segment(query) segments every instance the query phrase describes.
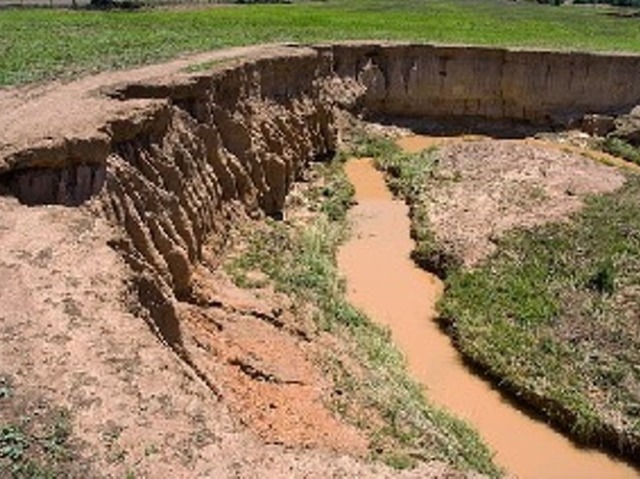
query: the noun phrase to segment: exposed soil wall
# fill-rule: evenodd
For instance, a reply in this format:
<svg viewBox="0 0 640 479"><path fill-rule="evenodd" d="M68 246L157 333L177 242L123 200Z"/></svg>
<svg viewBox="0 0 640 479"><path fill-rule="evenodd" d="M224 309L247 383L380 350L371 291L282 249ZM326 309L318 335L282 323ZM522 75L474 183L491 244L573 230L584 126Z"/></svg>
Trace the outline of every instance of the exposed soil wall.
<svg viewBox="0 0 640 479"><path fill-rule="evenodd" d="M609 55L571 52L523 51L492 48L451 47L424 45L351 45L330 47L334 58L334 71L341 77L356 78L368 88L363 103L370 112L385 115L418 116L475 116L497 119L523 120L539 123L562 123L589 113L613 113L630 108L640 100L640 85L636 80L640 71L640 57L631 55Z"/></svg>
<svg viewBox="0 0 640 479"><path fill-rule="evenodd" d="M18 110L6 125L0 122L0 173L11 192L27 204L56 203L78 205L101 190L105 179L104 164L114 154L122 157L129 143L140 151L140 142L158 146L176 131L176 121L196 135L202 155L221 156L212 165L240 163L251 178L251 188L240 178L233 187L229 175L217 167L215 173L225 190L224 199L240 196L268 211L277 210L301 160L326 152L336 146L332 110L335 105L375 115L422 116L466 116L528 121L536 123L565 123L589 113L622 113L640 102L640 56L507 50L491 48L393 44L339 44L311 48L293 47L265 50L232 63L225 57L199 73L172 71L166 75L147 78L140 74L128 83L121 74L111 85L107 77L101 85L90 84L68 91L75 96L66 111L59 103L57 116L39 106L39 115L46 119L47 127L34 120L31 129L17 120L37 114L27 108L22 112L9 101L6 108ZM48 92L44 96L64 104L64 99ZM190 116L177 120L177 109ZM85 110L103 110L103 114L87 114ZM227 171L234 175L238 168L226 165Z"/></svg>
<svg viewBox="0 0 640 479"><path fill-rule="evenodd" d="M335 111L337 107L377 115L429 116L472 116L540 122L567 120L589 113L620 111L640 101L640 56L514 51L501 49L418 45L342 44L312 48L286 47L254 52L246 58L217 60L198 74L178 70L155 76L134 75L135 81L82 85L70 89L69 109L76 116L66 117L64 105L56 104L57 112L37 112L49 119L46 128L36 122L31 130L6 127L0 151L0 183L23 203L79 205L97 195L94 205L122 227L123 236L117 245L139 276L144 303L155 310L159 331L168 342L180 342L173 306L174 299L189 296L191 267L201 259L203 243L208 242L213 252L224 242L227 226L239 214L278 214L290 186L309 160L328 155L337 147ZM65 100L47 92L41 97L59 103ZM65 128L50 131L58 120ZM22 117L30 113L27 105Z"/></svg>
<svg viewBox="0 0 640 479"><path fill-rule="evenodd" d="M514 51L501 49L415 45L344 44L311 48L285 47L227 64L222 61L197 74L173 70L170 74L78 90L69 108L79 116L61 131L23 132L7 128L0 153L0 170L3 186L24 203L80 205L95 195L102 211L124 229L119 245L133 269L141 274L142 293L163 323L172 322L172 298L188 296L191 266L201 259L203 243L223 244L226 227L236 214L278 214L290 185L309 160L331 154L337 143L334 108L345 108L371 114L415 116L469 116L546 122L579 117L584 114L618 111L640 101L640 56ZM169 342L178 341L176 324L158 325ZM82 117L91 108L105 113ZM48 122L56 124L55 114Z"/></svg>
<svg viewBox="0 0 640 479"><path fill-rule="evenodd" d="M172 325L171 300L173 294L182 299L190 294L190 267L200 260L203 243L208 242L213 252L224 242L229 225L238 215L259 213L278 214L291 184L309 160L328 155L335 149L337 140L332 109L325 101L320 87L324 72L318 72L318 62L314 54L300 54L278 59L265 59L173 85L138 85L121 88L113 94L124 99L132 97L159 97L168 102L155 110L145 129L133 137L113 142L112 151L107 160L108 170L105 187L100 202L108 217L123 225L126 232L120 245L131 265L144 276L142 293L149 296L147 303L158 309L156 317L163 318L159 329L169 342L179 342L177 325ZM290 82L281 82L288 76L294 79ZM297 71L305 73L292 76Z"/></svg>

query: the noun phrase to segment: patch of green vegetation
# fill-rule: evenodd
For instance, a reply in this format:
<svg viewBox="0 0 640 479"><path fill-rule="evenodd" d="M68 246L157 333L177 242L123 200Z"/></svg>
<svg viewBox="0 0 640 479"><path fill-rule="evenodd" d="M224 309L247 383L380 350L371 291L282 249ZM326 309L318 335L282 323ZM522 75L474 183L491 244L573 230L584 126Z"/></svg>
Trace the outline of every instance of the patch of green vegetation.
<svg viewBox="0 0 640 479"><path fill-rule="evenodd" d="M263 228L253 228L243 253L227 264L228 271L241 285L246 272L260 270L269 276L278 290L287 293L298 304L313 305L317 327L343 339L345 351L334 351L321 361L334 380L333 408L350 422L367 431L372 439L372 455L397 468L411 467L420 460L441 460L465 470L474 470L494 477L500 475L488 450L475 432L462 422L428 404L421 388L409 378L403 357L393 346L388 332L377 326L345 300L345 284L338 274L335 257L337 249L349 231L345 217L353 192L342 170L341 160L320 167L323 180L307 194L318 215L304 225L269 220Z"/></svg>
<svg viewBox="0 0 640 479"><path fill-rule="evenodd" d="M0 376L0 400L4 399L8 399L12 394L12 387L9 378L2 376Z"/></svg>
<svg viewBox="0 0 640 479"><path fill-rule="evenodd" d="M636 147L625 141L618 138L612 137L604 139L600 146L606 152L634 163L640 165L640 148Z"/></svg>
<svg viewBox="0 0 640 479"><path fill-rule="evenodd" d="M456 270L446 278L446 295L440 303L441 314L449 321L458 346L465 355L485 368L505 386L516 391L573 431L574 438L600 444L606 431L613 431L619 442L615 447L628 451L640 446L640 301L640 177L630 175L625 186L616 192L587 199L586 207L569 222L542 226L529 231L515 231L499 241L496 253L478 268L470 271Z"/></svg>
<svg viewBox="0 0 640 479"><path fill-rule="evenodd" d="M70 444L71 426L68 412L63 409L49 407L40 401L36 404L26 404L22 398L17 397L8 380L0 380L5 393L0 399L0 476L18 478L44 478L67 477L73 461L72 449Z"/></svg>
<svg viewBox="0 0 640 479"><path fill-rule="evenodd" d="M347 153L348 155L360 158L368 157L376 159L390 157L400 153L400 149L392 139L385 137L381 135L371 134L362 129L355 129L352 133L352 137L350 138Z"/></svg>
<svg viewBox="0 0 640 479"><path fill-rule="evenodd" d="M640 32L635 21L608 15L608 8L587 8L570 5L554 8L530 2L515 2L499 0L363 0L329 0L321 2L297 2L291 5L250 5L195 9L158 9L146 8L133 11L104 11L32 9L4 9L0 15L0 87L56 78L66 78L80 74L166 60L179 54L235 46L272 42L298 42L302 43L356 39L402 40L424 42L537 47L586 50L640 52Z"/></svg>
<svg viewBox="0 0 640 479"><path fill-rule="evenodd" d="M323 182L322 186L311 188L308 195L311 200L311 208L318 210L325 214L330 221L341 221L345 220L348 210L353 203L354 189L343 172L343 166L348 157L342 153L338 153L332 161L326 164L320 166Z"/></svg>

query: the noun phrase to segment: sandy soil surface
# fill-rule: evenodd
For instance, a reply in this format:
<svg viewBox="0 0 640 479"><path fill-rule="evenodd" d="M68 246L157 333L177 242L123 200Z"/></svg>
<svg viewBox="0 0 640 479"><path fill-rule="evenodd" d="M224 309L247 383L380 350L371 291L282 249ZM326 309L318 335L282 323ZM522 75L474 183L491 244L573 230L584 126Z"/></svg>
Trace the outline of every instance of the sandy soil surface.
<svg viewBox="0 0 640 479"><path fill-rule="evenodd" d="M589 159L562 145L530 139L526 140L495 140L479 138L439 141L425 136L403 139L399 145L414 151L422 145L426 147L441 145L438 154L439 161L434 178L430 183L427 201L430 221L437 240L447 252L461 259L466 266L473 266L491 254L495 248L495 241L508 231L517 228L528 228L549 222L560 221L581 208L585 195L611 192L624 184L624 176L618 169Z"/></svg>

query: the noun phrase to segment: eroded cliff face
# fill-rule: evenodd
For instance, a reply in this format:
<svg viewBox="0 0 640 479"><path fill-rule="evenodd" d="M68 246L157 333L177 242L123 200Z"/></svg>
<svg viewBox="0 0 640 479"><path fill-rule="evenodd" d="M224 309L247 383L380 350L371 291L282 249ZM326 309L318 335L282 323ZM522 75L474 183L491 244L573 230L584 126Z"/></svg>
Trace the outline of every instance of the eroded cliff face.
<svg viewBox="0 0 640 479"><path fill-rule="evenodd" d="M210 411L220 398L251 431L267 442L365 455L367 442L358 430L342 422L323 402L328 387L320 367L309 359L309 342L285 304L274 296L262 301L236 288L215 268L232 224L246 217L279 216L290 187L310 161L332 155L337 143L334 109L326 97L325 80L331 67L312 50L279 48L279 55L252 52L251 58L223 62L207 73L180 73L105 86L85 92L87 104L101 107L88 112L72 104L79 118L58 117L67 126L59 132L44 130L42 142L3 141L2 182L8 197L1 198L0 234L6 251L0 255L0 268L11 281L0 281L0 327L7 364L0 365L0 374L11 374L18 383L51 384L53 374L58 385L49 396L74 411L78 435L89 442L93 463L114 476L125 474L125 463L113 464L100 438L113 422L128 431L115 442L139 462L149 463L147 475L181 477L217 475L238 458L214 458L210 452L226 450L213 443L231 444L236 440L220 428L234 429ZM59 365L22 379L24 368L32 368L31 349L42 351L43 363ZM177 447L207 460L175 458L176 443L189 442L196 436L202 444ZM81 347L53 347L52 337L83 338ZM132 315L146 320L160 342L141 334ZM75 225L83 222L100 224L100 232L90 236ZM164 457L147 459L146 447L155 440ZM244 437L232 448L242 455L253 443ZM205 402L176 384L185 383L209 397ZM202 432L202 421L221 424L214 435ZM139 360L131 357L145 352L143 342L158 356ZM269 459L253 463L248 469L269 469ZM77 396L97 398L89 405L77 406ZM91 375L92 391L75 379ZM44 286L34 279L34 270L45 275ZM107 241L126 263L124 270L114 251L108 252ZM129 365L115 372L108 365L123 362ZM171 408L172 424L168 427L163 413ZM88 321L78 326L80 312ZM68 122L83 123L77 130ZM29 259L42 253L42 261ZM65 231L60 240L56 227ZM58 261L63 252L67 263Z"/></svg>
<svg viewBox="0 0 640 479"><path fill-rule="evenodd" d="M75 206L98 194L105 182L107 158L122 154L127 148L137 150L159 145L180 128L192 131L200 149L194 156L207 155L227 199L236 196L269 212L276 210L297 170L306 158L321 155L335 147L333 108L338 107L366 114L420 117L480 117L562 125L590 113L624 113L640 101L640 83L635 81L640 71L639 56L535 51L515 51L493 48L364 43L317 46L313 48L294 47L269 48L247 55L245 51L200 65L202 72L188 73L178 70L155 76L133 75L95 82L79 81L77 88L68 88L68 94L77 93L70 104L54 92L42 96L50 102L57 101L58 112L41 112L47 101L35 102L33 110L20 104L4 123L0 120L0 174L11 192L27 204L57 203ZM42 121L27 121L39 107ZM185 112L191 119L178 119L178 110ZM245 171L238 174L238 163Z"/></svg>
<svg viewBox="0 0 640 479"><path fill-rule="evenodd" d="M440 116L472 116L543 123L567 123L587 113L618 112L640 101L640 56L514 51L500 49L417 45L347 44L319 46L315 48L286 47L238 58L216 60L195 73L173 71L168 75L87 86L68 108L77 115L66 128L51 132L40 126L25 140L9 127L1 147L0 171L3 187L27 205L60 204L76 206L94 198L89 204L122 228L119 240L113 242L138 276L139 293L144 304L150 308L160 335L170 343L180 342L174 308L175 300L189 297L191 268L201 261L205 242L213 257L225 241L227 228L239 215L278 215L291 185L310 160L330 156L337 146L336 109L344 109L365 115ZM66 106L60 105L60 119ZM48 123L56 124L55 114Z"/></svg>
<svg viewBox="0 0 640 479"><path fill-rule="evenodd" d="M640 96L640 84L634 80L640 71L640 58L636 55L612 55L566 52L510 50L494 48L417 45L338 45L325 48L333 55L335 75L347 78L357 78L367 89L362 103L372 114L421 117L429 116L448 117L471 116L493 119L517 120L561 126L588 113L615 113L627 110L639 102Z"/></svg>
<svg viewBox="0 0 640 479"><path fill-rule="evenodd" d="M331 154L335 149L337 139L331 105L325 103L310 57L298 57L290 61L302 71L309 69L311 73L294 84L269 83L274 73L272 61L229 70L207 81L198 80L187 95L180 96L180 86L168 105L158 109L150 133L116 143L108 160L106 186L100 200L107 215L123 226L126 232L119 245L133 268L144 276L142 294L155 296L149 303L157 308L164 305L154 316L163 318L160 328L170 342L175 340L169 321L172 295L183 298L189 295L190 267L201 259L202 246L207 241L213 252L224 242L229 225L238 215L279 214L290 186L308 161ZM148 91L138 86L137 92L154 94L153 87Z"/></svg>

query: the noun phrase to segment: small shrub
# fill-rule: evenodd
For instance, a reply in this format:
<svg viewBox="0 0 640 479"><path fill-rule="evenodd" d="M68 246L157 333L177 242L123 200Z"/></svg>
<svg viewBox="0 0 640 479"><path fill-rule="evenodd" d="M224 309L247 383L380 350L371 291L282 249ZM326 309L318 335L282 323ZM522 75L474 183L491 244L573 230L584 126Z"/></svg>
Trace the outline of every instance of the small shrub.
<svg viewBox="0 0 640 479"><path fill-rule="evenodd" d="M589 279L587 285L589 288L601 294L611 294L614 292L615 284L615 273L613 263L610 258L607 258L598 265L596 271Z"/></svg>

